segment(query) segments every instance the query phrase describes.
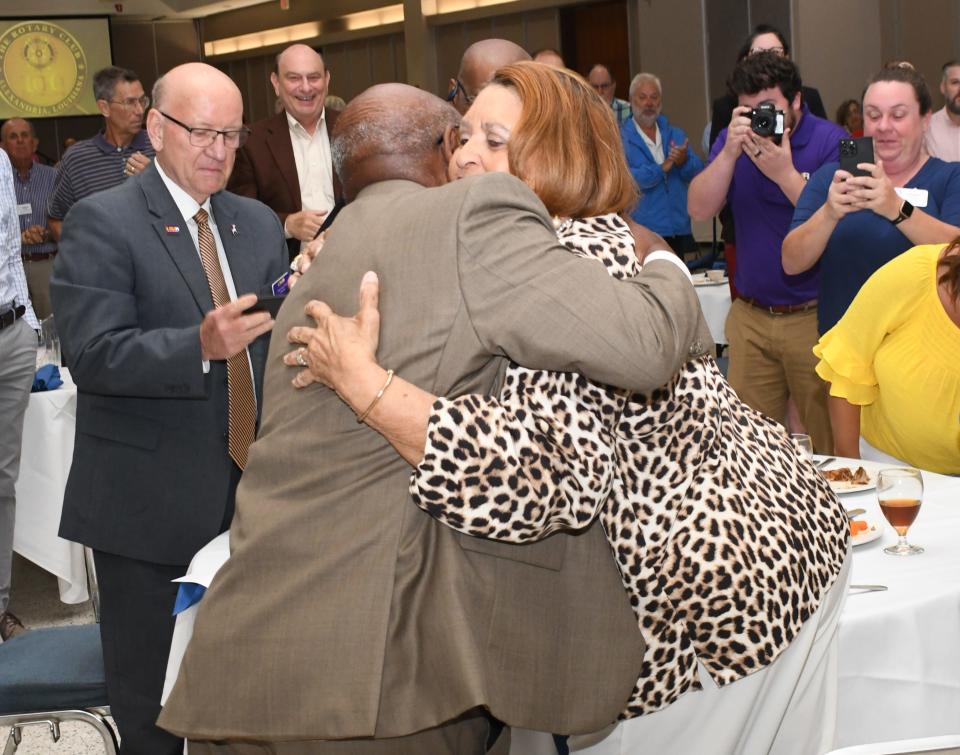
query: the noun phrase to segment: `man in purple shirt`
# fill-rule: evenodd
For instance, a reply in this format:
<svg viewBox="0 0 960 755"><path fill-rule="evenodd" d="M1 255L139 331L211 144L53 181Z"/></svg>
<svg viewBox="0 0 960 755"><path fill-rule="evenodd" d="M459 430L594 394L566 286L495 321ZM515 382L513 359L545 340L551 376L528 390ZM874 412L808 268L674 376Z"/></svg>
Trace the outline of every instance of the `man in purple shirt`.
<svg viewBox="0 0 960 755"><path fill-rule="evenodd" d="M847 135L842 128L811 114L802 99L800 74L794 62L766 51L743 59L734 70L729 85L738 102L727 129L720 133L711 151L707 168L689 184L688 207L691 218L708 219L729 203L737 230L737 265L734 284L742 297L733 303L725 328L730 348L729 382L748 405L786 425L787 401L791 396L818 452L832 454L832 437L827 406L827 387L816 374L812 348L818 339L816 318L819 271L818 265L799 275L786 275L781 266L781 245L789 229L795 204L809 176L823 164L837 160L839 140ZM752 128L750 110L773 105L765 117L774 124L782 119L782 135L761 135Z"/></svg>

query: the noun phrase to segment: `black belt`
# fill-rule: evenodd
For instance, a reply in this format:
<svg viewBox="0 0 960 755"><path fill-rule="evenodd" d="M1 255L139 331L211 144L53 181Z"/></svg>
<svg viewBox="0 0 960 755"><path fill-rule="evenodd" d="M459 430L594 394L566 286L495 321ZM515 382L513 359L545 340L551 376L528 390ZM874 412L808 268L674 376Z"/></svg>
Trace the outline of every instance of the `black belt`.
<svg viewBox="0 0 960 755"><path fill-rule="evenodd" d="M52 259L57 253L57 249L49 252L27 253L22 253L22 259L27 262L32 261L42 261Z"/></svg>
<svg viewBox="0 0 960 755"><path fill-rule="evenodd" d="M24 305L20 305L5 311L0 315L0 329L8 327L14 324L19 319L24 316L26 309Z"/></svg>
<svg viewBox="0 0 960 755"><path fill-rule="evenodd" d="M817 300L813 300L799 304L783 305L767 305L759 303L757 300L741 296L740 298L748 305L766 312L772 315L779 315L805 312L817 308Z"/></svg>

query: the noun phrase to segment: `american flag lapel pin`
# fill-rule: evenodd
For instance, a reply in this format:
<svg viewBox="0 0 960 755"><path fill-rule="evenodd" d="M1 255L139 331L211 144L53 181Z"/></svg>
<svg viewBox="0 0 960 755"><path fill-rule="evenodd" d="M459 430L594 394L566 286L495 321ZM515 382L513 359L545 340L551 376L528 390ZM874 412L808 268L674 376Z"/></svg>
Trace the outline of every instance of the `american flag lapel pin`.
<svg viewBox="0 0 960 755"><path fill-rule="evenodd" d="M231 233L234 237L238 235L238 230L236 224L231 224Z"/></svg>
<svg viewBox="0 0 960 755"><path fill-rule="evenodd" d="M165 225L164 227L166 234L178 234L180 231L180 227L176 225Z"/></svg>

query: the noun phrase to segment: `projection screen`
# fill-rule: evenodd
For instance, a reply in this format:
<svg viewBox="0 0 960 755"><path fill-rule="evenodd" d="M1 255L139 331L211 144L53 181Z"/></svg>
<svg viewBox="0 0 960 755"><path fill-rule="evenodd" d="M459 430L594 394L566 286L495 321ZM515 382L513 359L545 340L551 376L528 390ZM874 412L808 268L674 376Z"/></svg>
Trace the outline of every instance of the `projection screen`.
<svg viewBox="0 0 960 755"><path fill-rule="evenodd" d="M92 76L98 70L112 63L108 19L101 17L96 18L0 19L0 120L12 117L39 118L98 114L92 88Z"/></svg>

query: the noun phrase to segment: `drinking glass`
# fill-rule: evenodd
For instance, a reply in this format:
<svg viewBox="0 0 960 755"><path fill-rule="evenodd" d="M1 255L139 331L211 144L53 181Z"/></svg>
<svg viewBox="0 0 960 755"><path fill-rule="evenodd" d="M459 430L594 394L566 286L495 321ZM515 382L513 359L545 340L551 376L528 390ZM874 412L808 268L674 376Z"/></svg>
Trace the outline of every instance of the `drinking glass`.
<svg viewBox="0 0 960 755"><path fill-rule="evenodd" d="M799 433L791 433L790 437L800 449L804 457L809 460L813 458L813 449L811 437L807 434Z"/></svg>
<svg viewBox="0 0 960 755"><path fill-rule="evenodd" d="M880 507L886 519L899 535L898 541L895 545L884 548L884 552L890 555L907 556L923 553L924 548L908 543L906 537L907 532L919 513L923 492L922 476L919 470L912 468L881 469L878 476L877 491Z"/></svg>

